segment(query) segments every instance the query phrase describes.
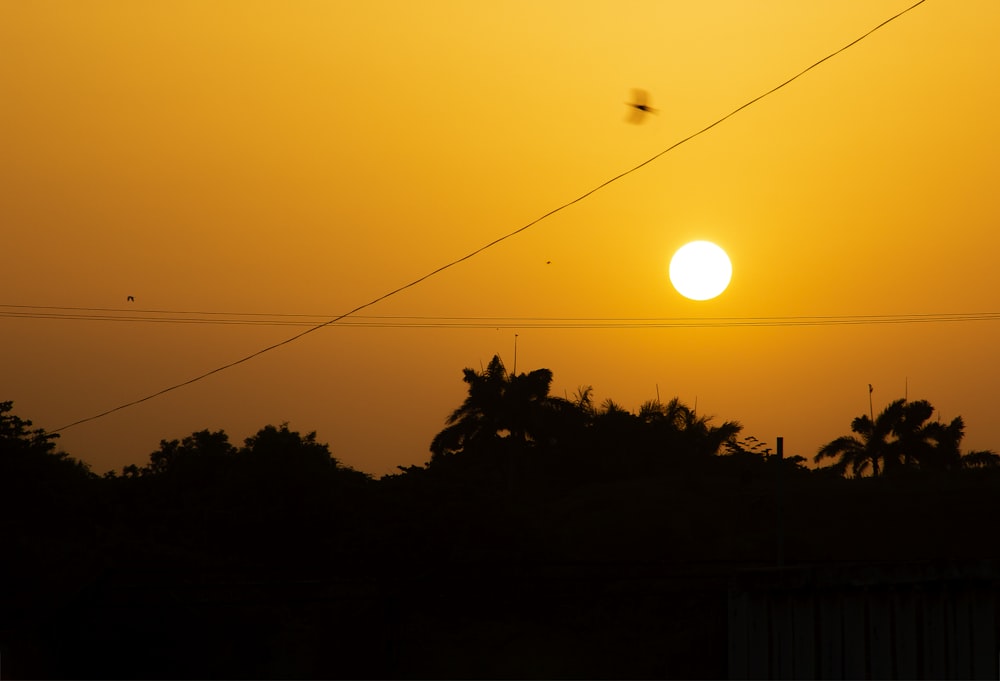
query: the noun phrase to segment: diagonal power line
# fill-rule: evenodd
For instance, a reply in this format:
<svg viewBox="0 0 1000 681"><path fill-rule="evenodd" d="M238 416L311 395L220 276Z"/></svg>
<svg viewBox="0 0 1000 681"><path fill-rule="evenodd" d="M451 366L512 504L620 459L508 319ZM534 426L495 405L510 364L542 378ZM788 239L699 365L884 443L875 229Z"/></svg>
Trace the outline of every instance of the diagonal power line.
<svg viewBox="0 0 1000 681"><path fill-rule="evenodd" d="M525 231L546 219L580 202L599 191L648 165L673 150L714 128L745 109L780 90L827 61L855 45L877 31L927 1L919 0L912 5L890 17L852 41L815 62L791 77L729 112L703 128L678 141L637 165L612 177L573 199L547 212L517 229L499 237L454 260L327 321L311 327L286 339L216 368L138 399L117 406L94 415L70 423L49 432L57 433L145 402L194 383L251 360L261 355L296 341L309 334L331 325L417 285Z"/></svg>

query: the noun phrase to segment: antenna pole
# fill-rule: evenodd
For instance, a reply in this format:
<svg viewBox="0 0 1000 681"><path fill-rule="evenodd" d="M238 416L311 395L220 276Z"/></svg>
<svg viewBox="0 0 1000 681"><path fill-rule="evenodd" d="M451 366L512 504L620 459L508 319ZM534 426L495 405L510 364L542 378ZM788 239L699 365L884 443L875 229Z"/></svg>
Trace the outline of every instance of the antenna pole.
<svg viewBox="0 0 1000 681"><path fill-rule="evenodd" d="M784 503L783 460L783 437L776 437L776 457L777 461L776 484L777 489L776 492L776 540L777 564L779 568L784 568L784 511L783 507Z"/></svg>

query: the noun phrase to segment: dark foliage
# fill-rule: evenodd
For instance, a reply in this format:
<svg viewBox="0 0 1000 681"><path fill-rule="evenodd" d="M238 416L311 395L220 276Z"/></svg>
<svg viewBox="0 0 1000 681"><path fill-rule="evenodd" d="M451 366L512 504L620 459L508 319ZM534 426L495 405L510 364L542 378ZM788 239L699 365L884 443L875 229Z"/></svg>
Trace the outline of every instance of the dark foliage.
<svg viewBox="0 0 1000 681"><path fill-rule="evenodd" d="M25 678L717 678L727 676L727 591L734 578L749 569L854 562L1000 558L1000 551L977 527L1000 512L1000 475L991 452L960 453L963 424L931 422L927 402L896 402L876 419L855 418L851 436L833 441L819 453L839 459L831 468L810 469L802 456L781 456L733 422L714 423L677 400L647 402L634 414L610 401L595 406L587 387L568 400L549 395L552 376L546 369L512 376L496 357L484 371L465 370L469 393L431 445L431 461L376 480L341 465L317 437L270 424L236 447L222 431L201 430L179 440L162 441L146 462L100 478L55 448L53 436L16 417L9 402L0 404L4 548L0 642L4 675Z"/></svg>
<svg viewBox="0 0 1000 681"><path fill-rule="evenodd" d="M912 401L901 399L892 402L873 419L866 415L855 418L851 424L852 435L840 437L821 447L815 457L817 462L825 458L840 457L831 469L843 476L849 472L855 477L861 477L870 471L873 477L903 475L918 472L938 473L973 468L989 468L1000 467L1000 456L990 451L978 451L962 454L960 444L964 434L964 423L961 417L957 417L947 424L930 420L934 407L926 400Z"/></svg>

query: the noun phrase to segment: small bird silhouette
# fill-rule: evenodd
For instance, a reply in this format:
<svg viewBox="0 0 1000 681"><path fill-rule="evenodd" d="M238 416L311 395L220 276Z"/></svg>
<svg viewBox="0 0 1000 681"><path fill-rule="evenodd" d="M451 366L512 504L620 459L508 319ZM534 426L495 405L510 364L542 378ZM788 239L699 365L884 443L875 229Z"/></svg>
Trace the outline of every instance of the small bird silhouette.
<svg viewBox="0 0 1000 681"><path fill-rule="evenodd" d="M645 119L647 114L654 114L658 111L650 106L648 93L644 90L638 89L632 89L632 101L626 103L630 108L629 115L627 119L629 122L637 124L642 123Z"/></svg>
<svg viewBox="0 0 1000 681"><path fill-rule="evenodd" d="M127 297L127 301L130 302L134 302L134 296L130 295L128 296Z"/></svg>

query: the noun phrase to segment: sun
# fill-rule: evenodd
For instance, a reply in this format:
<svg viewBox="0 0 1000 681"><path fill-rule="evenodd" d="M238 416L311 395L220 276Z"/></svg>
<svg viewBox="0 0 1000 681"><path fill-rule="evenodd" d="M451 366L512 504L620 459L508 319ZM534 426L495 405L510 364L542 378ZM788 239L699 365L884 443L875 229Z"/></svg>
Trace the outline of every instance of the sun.
<svg viewBox="0 0 1000 681"><path fill-rule="evenodd" d="M669 275L671 283L680 294L687 298L700 301L714 298L721 294L729 285L732 275L732 264L726 252L714 243L706 241L693 241L679 248L672 258L669 267Z"/></svg>

